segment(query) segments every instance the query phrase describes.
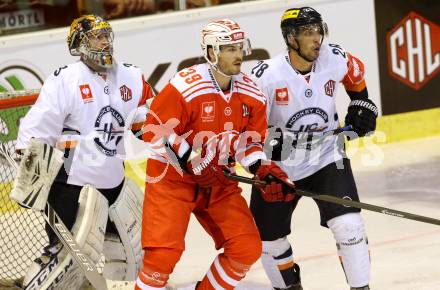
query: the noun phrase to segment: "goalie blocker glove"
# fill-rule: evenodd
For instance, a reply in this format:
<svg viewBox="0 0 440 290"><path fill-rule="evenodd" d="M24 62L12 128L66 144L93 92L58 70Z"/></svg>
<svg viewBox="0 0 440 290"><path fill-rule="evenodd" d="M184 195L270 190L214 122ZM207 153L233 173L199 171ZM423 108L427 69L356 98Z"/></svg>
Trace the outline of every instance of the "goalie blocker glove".
<svg viewBox="0 0 440 290"><path fill-rule="evenodd" d="M349 103L348 110L347 114L345 118L345 124L353 127L354 132L356 132L359 137L363 137L368 133L374 131L376 128L376 121L378 114L378 110L376 106L372 100L367 98L363 99L354 99Z"/></svg>

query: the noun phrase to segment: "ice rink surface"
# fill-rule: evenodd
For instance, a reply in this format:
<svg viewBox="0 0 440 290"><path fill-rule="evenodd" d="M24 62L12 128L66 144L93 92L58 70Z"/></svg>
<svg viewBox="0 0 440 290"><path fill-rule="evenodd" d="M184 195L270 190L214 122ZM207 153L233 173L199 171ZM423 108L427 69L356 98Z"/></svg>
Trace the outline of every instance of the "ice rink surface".
<svg viewBox="0 0 440 290"><path fill-rule="evenodd" d="M361 201L394 209L440 219L440 136L410 141L395 143L373 148L350 149L353 169L357 183ZM370 286L372 290L440 290L440 230L439 226L398 218L364 210L362 214L366 223L367 233L369 238L372 266L371 281ZM293 243L294 258L301 267L302 284L305 290L348 290L344 275L338 259L334 240L330 231L319 225L319 214L314 201L308 198L302 198L294 214L293 221L293 230L288 239ZM210 238L192 217L186 239L186 250L171 277L171 282L179 284L200 280L217 254ZM252 267L239 289L267 290L272 289L259 262ZM133 284L119 284L111 283L110 289L133 289ZM250 187L244 185L244 197L249 198Z"/></svg>

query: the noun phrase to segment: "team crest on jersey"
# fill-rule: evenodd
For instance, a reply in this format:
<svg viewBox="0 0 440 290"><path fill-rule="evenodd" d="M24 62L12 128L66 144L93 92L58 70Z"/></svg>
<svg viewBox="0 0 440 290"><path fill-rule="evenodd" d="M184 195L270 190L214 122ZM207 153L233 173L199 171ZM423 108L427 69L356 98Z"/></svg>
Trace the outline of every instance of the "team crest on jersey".
<svg viewBox="0 0 440 290"><path fill-rule="evenodd" d="M93 96L89 85L87 84L83 84L85 85L80 85L79 87L82 99L83 99L84 103L88 103L93 101Z"/></svg>
<svg viewBox="0 0 440 290"><path fill-rule="evenodd" d="M295 113L289 118L285 126L288 131L294 132L298 132L321 131L326 128L329 121L329 117L327 113L322 109L318 107L309 107ZM319 117L325 125L320 125L318 121L317 123L316 117Z"/></svg>
<svg viewBox="0 0 440 290"><path fill-rule="evenodd" d="M209 102L203 102L201 105L201 114L202 122L211 122L214 120L215 116L215 102L213 101Z"/></svg>
<svg viewBox="0 0 440 290"><path fill-rule="evenodd" d="M123 116L116 110L110 106L106 106L101 109L95 122L95 131L98 133L99 137L94 138L94 141L99 151L100 151L107 156L115 156L117 152L116 148L117 148L118 143L122 140L124 131L123 130L125 123ZM122 129L118 129L118 127Z"/></svg>
<svg viewBox="0 0 440 290"><path fill-rule="evenodd" d="M333 80L329 80L324 86L325 94L331 97L333 97L336 86L336 82Z"/></svg>
<svg viewBox="0 0 440 290"><path fill-rule="evenodd" d="M129 88L124 84L119 88L122 100L126 102L130 101L132 98L132 92L130 88Z"/></svg>
<svg viewBox="0 0 440 290"><path fill-rule="evenodd" d="M286 88L277 88L275 92L275 101L277 105L287 105L289 100L288 91L288 89Z"/></svg>

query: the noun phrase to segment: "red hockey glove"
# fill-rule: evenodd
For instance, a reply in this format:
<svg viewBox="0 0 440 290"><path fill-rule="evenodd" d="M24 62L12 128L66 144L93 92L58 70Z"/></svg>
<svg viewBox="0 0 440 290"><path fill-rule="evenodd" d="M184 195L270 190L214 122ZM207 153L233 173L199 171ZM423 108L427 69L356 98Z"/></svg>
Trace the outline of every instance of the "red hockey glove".
<svg viewBox="0 0 440 290"><path fill-rule="evenodd" d="M261 180L266 181L266 185L259 188L262 194L263 199L268 202L274 202L283 201L285 202L292 201L295 195L295 186L288 178L287 174L273 162L268 165L260 165L257 170L254 178Z"/></svg>
<svg viewBox="0 0 440 290"><path fill-rule="evenodd" d="M228 167L223 165L219 165L218 157L215 151L210 151L205 154L204 158L201 158L198 160L189 161L187 165L188 172L192 175L193 179L200 187L225 186L231 182L223 173L224 170L229 171Z"/></svg>

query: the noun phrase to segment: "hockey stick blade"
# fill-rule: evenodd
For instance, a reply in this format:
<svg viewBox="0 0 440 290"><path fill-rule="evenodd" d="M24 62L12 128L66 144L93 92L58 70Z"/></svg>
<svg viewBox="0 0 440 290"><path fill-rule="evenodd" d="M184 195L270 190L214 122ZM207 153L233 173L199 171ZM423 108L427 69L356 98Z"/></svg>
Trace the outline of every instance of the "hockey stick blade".
<svg viewBox="0 0 440 290"><path fill-rule="evenodd" d="M102 275L101 276L98 272L93 261L92 262L87 255L83 253L81 248L77 244L75 240L70 232L56 213L49 203L47 203L45 211L43 215L45 219L50 226L54 231L62 243L67 249L72 256L72 257L79 265L86 277L95 289L100 290L108 290L106 280Z"/></svg>
<svg viewBox="0 0 440 290"><path fill-rule="evenodd" d="M392 216L436 225L440 225L440 220L428 217L410 213L379 206L361 202L354 201L350 200L327 195L323 195L299 189L295 189L297 195L309 197L315 199L351 207L367 210L384 214ZM255 180L251 178L225 173L225 175L227 178L241 182L258 186L264 186L266 183L260 180Z"/></svg>

